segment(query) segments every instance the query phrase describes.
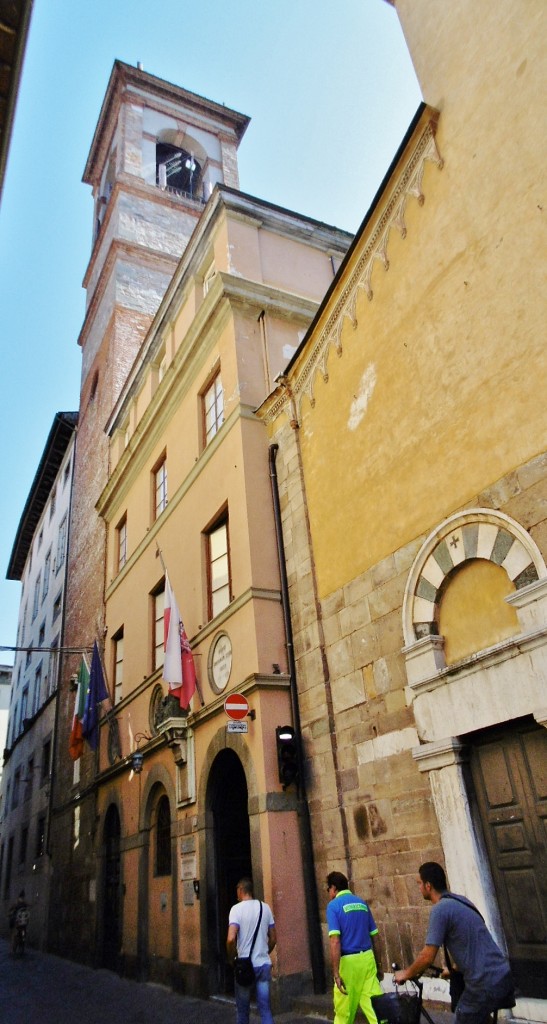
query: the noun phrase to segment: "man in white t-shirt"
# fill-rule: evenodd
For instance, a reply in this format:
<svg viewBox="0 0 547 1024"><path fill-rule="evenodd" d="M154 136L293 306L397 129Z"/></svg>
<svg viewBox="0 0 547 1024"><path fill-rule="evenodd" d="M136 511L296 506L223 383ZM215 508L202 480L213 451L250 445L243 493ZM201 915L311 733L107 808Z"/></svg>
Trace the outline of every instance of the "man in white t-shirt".
<svg viewBox="0 0 547 1024"><path fill-rule="evenodd" d="M242 878L237 884L237 893L238 903L231 907L229 918L229 924L226 947L229 960L233 963L236 956L248 958L259 916L261 901L254 899L252 881L248 878ZM255 976L256 998L262 1024L273 1024L270 1002L271 960L269 955L276 945L276 931L272 912L268 904L262 902L262 916L251 955ZM235 989L237 1016L237 1024L249 1024L250 1002L252 987L242 987L235 982Z"/></svg>

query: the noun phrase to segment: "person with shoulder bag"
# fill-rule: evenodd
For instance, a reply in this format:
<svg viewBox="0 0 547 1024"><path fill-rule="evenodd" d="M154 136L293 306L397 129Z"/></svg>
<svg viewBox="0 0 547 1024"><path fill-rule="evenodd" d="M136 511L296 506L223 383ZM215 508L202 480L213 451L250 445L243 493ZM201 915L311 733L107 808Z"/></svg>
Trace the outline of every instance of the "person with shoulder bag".
<svg viewBox="0 0 547 1024"><path fill-rule="evenodd" d="M394 972L394 981L399 984L417 977L432 965L440 946L444 946L446 963L449 972L451 1004L455 1014L455 1024L486 1024L490 1014L497 1009L515 1006L514 983L508 959L493 940L478 909L466 898L448 891L445 873L441 865L428 861L419 868L418 882L423 898L433 904L424 948L410 967Z"/></svg>
<svg viewBox="0 0 547 1024"><path fill-rule="evenodd" d="M238 902L230 909L228 933L226 945L228 957L234 968L234 972L237 1024L249 1024L251 992L254 984L256 988L256 998L262 1024L273 1024L270 1002L271 972L271 960L269 955L276 945L276 931L272 912L267 903L254 899L252 881L248 878L242 878L237 884L237 894Z"/></svg>

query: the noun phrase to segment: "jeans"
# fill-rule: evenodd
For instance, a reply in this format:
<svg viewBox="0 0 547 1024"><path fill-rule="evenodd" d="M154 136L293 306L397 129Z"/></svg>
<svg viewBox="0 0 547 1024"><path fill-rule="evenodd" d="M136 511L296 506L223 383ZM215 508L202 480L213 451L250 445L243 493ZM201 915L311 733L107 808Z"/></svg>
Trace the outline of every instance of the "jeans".
<svg viewBox="0 0 547 1024"><path fill-rule="evenodd" d="M256 989L256 1002L260 1014L261 1024L273 1024L273 1017L271 1012L270 1001L271 964L267 964L255 967L256 986L242 987L235 983L235 992L237 1016L237 1024L249 1024L251 994L253 987Z"/></svg>
<svg viewBox="0 0 547 1024"><path fill-rule="evenodd" d="M486 1024L492 1011L497 1008L509 1008L515 1005L513 978L509 975L492 988L483 987L480 991L471 991L466 987L456 1007L454 1024Z"/></svg>

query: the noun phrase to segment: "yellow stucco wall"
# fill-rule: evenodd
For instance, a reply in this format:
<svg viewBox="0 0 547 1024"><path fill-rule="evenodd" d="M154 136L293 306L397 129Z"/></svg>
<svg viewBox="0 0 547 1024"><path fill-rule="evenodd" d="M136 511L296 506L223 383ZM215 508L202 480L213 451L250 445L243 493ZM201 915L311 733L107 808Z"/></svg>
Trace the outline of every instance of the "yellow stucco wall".
<svg viewBox="0 0 547 1024"><path fill-rule="evenodd" d="M369 302L363 289L358 292L356 329L346 317L342 333L343 357L330 350L327 384L318 373L314 386L315 408L304 398L300 433L320 595L327 595L479 494L482 489L544 449L547 426L547 365L542 324L544 210L542 203L544 159L540 122L547 75L541 52L540 5L532 3L522 19L497 4L485 3L469 34L480 49L469 65L473 89L458 62L449 59L453 34L474 5L441 5L436 19L419 19L413 39L416 49L437 47L429 96L442 108L436 142L446 165L442 171L428 162L423 179L424 206L410 198L406 211L407 238L392 229L388 242L389 272L378 262L372 274L373 299ZM340 284L340 292L367 240L366 231ZM402 17L412 19L411 3L402 3Z"/></svg>

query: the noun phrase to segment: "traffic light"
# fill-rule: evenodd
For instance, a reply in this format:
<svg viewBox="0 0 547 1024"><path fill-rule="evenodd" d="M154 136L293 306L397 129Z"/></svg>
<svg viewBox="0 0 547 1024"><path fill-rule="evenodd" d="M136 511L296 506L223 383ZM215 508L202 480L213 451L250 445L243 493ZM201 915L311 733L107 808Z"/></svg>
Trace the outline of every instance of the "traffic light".
<svg viewBox="0 0 547 1024"><path fill-rule="evenodd" d="M299 771L299 764L298 747L296 735L294 728L290 726L276 727L276 742L279 774L279 778L284 790L298 779Z"/></svg>

